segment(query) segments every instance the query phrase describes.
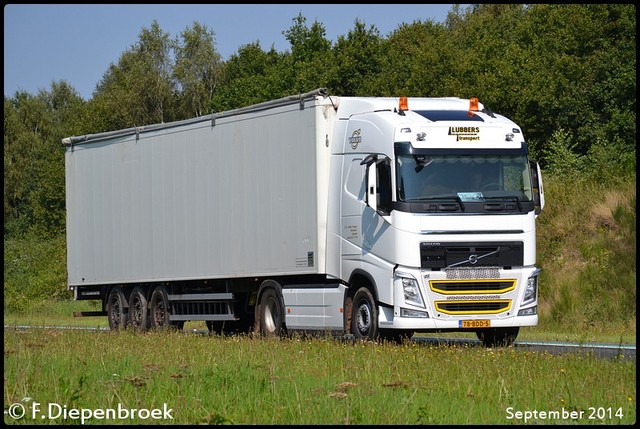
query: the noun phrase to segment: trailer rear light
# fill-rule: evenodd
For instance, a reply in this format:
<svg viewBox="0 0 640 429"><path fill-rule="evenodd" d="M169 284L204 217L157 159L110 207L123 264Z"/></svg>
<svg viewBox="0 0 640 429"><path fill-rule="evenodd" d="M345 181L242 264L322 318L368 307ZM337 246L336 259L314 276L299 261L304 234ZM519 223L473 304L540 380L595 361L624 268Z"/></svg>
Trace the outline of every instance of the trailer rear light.
<svg viewBox="0 0 640 429"><path fill-rule="evenodd" d="M408 97L404 96L402 97L400 97L399 104L399 110L402 111L407 111L409 110L408 105Z"/></svg>
<svg viewBox="0 0 640 429"><path fill-rule="evenodd" d="M470 102L469 111L479 111L479 103L478 98L474 97L469 99Z"/></svg>

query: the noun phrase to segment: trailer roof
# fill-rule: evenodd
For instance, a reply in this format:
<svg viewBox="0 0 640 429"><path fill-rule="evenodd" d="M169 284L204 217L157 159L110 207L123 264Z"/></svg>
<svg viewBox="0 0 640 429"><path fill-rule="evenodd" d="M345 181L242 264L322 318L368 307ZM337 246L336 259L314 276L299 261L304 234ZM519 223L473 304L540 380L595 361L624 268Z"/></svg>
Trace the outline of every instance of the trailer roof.
<svg viewBox="0 0 640 429"><path fill-rule="evenodd" d="M214 124L216 119L263 110L275 107L297 103L303 103L318 96L327 96L326 88L319 88L309 92L285 97L231 110L173 122L148 125L98 133L67 137L62 139L63 145L69 145L80 144L86 142L130 135L134 135L152 131L171 128L196 123L210 121Z"/></svg>

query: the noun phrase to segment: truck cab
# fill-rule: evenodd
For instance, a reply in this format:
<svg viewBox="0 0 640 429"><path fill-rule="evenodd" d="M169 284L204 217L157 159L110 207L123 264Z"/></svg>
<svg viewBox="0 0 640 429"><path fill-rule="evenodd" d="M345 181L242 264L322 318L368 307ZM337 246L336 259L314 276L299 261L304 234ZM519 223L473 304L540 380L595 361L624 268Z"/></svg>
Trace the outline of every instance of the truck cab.
<svg viewBox="0 0 640 429"><path fill-rule="evenodd" d="M528 158L527 146L521 128L506 117L493 113L475 99L442 98L359 98L342 98L338 107L331 167L332 186L341 186L340 203L330 207L329 222L334 239L328 238L342 256L335 275L351 284L346 303L347 325L356 337L396 336L399 332L409 336L416 332L474 331L485 345L514 342L520 327L537 325L537 284L535 220L545 204L539 165Z"/></svg>

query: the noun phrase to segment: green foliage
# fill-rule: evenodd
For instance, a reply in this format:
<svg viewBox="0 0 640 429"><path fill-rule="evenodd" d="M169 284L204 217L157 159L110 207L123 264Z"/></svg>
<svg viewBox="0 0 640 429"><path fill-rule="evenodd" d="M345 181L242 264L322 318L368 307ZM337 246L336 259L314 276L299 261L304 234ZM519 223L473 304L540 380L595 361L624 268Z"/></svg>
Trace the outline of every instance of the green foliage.
<svg viewBox="0 0 640 429"><path fill-rule="evenodd" d="M564 179L570 179L580 176L584 171L586 162L585 157L573 151L575 143L569 134L563 130L556 130L551 137L548 143L547 148L542 150L542 159L538 161L546 165L545 171L557 177Z"/></svg>
<svg viewBox="0 0 640 429"><path fill-rule="evenodd" d="M309 29L305 24L306 20L300 13L294 20L294 25L288 30L283 33L291 45L291 54L283 56L279 69L283 81L289 84L283 88L290 93L282 96L298 93L303 93L316 88L325 87L328 76L332 74L332 70L328 63L328 59L331 54L331 43L325 36L325 27L315 20Z"/></svg>
<svg viewBox="0 0 640 429"><path fill-rule="evenodd" d="M285 89L288 87L287 74L278 73L283 55L278 53L273 49L267 52L263 51L259 43L255 42L241 47L237 54L233 55L223 67L223 82L219 89L214 95L212 103L212 111L219 112L237 108L278 98L291 94Z"/></svg>
<svg viewBox="0 0 640 429"><path fill-rule="evenodd" d="M545 178L546 205L538 220L537 238L538 264L542 269L540 284L540 325L542 329L596 334L606 331L635 332L636 296L636 208L635 177L608 183L598 182L586 177L547 174Z"/></svg>
<svg viewBox="0 0 640 429"><path fill-rule="evenodd" d="M43 237L58 235L64 231L65 219L64 146L60 143L63 137L79 129L77 118L84 107L84 102L77 93L65 82L53 82L51 92L41 91L36 97L20 92L11 100L5 99L4 120L4 222L5 234L9 233L19 235L35 229Z"/></svg>
<svg viewBox="0 0 640 429"><path fill-rule="evenodd" d="M396 96L400 95L415 96L455 96L459 95L458 89L448 93L453 75L451 71L451 59L455 55L449 45L444 27L433 23L416 21L412 24L402 24L385 39L380 40L379 56L380 72L376 75L366 74L366 79L363 83L366 87L360 95ZM436 45L439 49L432 49Z"/></svg>
<svg viewBox="0 0 640 429"><path fill-rule="evenodd" d="M175 109L176 83L173 77L173 59L171 55L174 44L168 33L163 32L158 23L154 21L149 29L143 28L139 35L139 42L123 53L117 65L112 63L95 90L93 99L89 106L90 115L92 119L92 132L107 131L171 121L175 119Z"/></svg>
<svg viewBox="0 0 640 429"><path fill-rule="evenodd" d="M378 95L377 89L372 87L368 84L370 77L378 75L382 69L381 58L381 39L378 31L373 25L367 30L364 23L356 19L354 29L349 32L346 37L339 36L333 51L333 66L326 86L333 93L344 96L361 95L365 94Z"/></svg>
<svg viewBox="0 0 640 429"><path fill-rule="evenodd" d="M209 106L213 98L213 95L221 81L221 56L215 51L214 32L196 21L192 28L187 28L181 34L182 44L178 39L175 43L176 60L173 74L179 85L180 91L178 102L181 106L179 116L185 118L201 116L209 112Z"/></svg>
<svg viewBox="0 0 640 429"><path fill-rule="evenodd" d="M23 312L34 307L40 302L48 300L67 300L72 299L72 294L66 289L66 244L64 235L59 235L55 238L43 239L35 235L30 235L23 238L4 241L4 312Z"/></svg>

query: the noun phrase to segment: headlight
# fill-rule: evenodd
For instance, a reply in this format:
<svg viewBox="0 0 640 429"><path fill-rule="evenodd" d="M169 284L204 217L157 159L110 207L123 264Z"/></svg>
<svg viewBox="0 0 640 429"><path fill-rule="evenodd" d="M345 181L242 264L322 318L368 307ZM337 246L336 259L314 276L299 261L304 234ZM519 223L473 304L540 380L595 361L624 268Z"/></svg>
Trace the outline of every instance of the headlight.
<svg viewBox="0 0 640 429"><path fill-rule="evenodd" d="M527 279L527 282L524 296L522 305L525 305L535 300L537 296L537 294L538 270L532 276Z"/></svg>
<svg viewBox="0 0 640 429"><path fill-rule="evenodd" d="M405 303L414 305L423 308L425 307L420 291L418 283L416 279L412 276L408 274L402 273L396 273L396 280L400 282L400 286L402 287L404 299Z"/></svg>

